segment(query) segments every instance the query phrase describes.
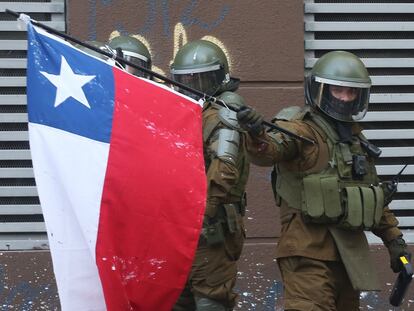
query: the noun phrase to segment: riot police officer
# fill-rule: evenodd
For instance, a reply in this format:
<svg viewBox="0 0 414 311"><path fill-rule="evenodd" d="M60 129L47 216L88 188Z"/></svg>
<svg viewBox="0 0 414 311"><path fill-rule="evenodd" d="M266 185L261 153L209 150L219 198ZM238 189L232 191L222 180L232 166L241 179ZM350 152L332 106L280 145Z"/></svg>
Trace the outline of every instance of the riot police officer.
<svg viewBox="0 0 414 311"><path fill-rule="evenodd" d="M113 38L108 42L108 46L116 52L118 56L121 56L125 59L139 66L143 67L147 69L151 69L151 57L150 53L148 49L141 41L134 37L129 35L120 35ZM150 78L150 76L142 71L127 65L128 64L120 64L126 71L136 76L141 77Z"/></svg>
<svg viewBox="0 0 414 311"><path fill-rule="evenodd" d="M233 291L237 273L236 263L241 253L245 236L243 218L245 211L245 187L248 175L249 165L245 155L244 144L235 112L211 102L205 102L203 110L203 132L204 154L208 188L206 209L203 223L203 227L192 268L186 286L173 309L177 311L185 310L210 311L225 311L233 309L237 295ZM239 80L230 77L228 61L223 51L214 43L202 39L185 44L177 53L171 66L172 79L203 92L208 95L215 96L230 105L240 107L244 105L242 97L233 92L238 88Z"/></svg>
<svg viewBox="0 0 414 311"><path fill-rule="evenodd" d="M314 145L298 141L276 132L265 133L261 122L263 118L251 108L246 107L236 114L240 124L248 131L247 146L249 156L254 165L273 166L272 181L276 202L280 207L282 228L277 250L278 262L284 284L284 297L285 310L359 310L359 291L379 290L377 276L369 257L369 249L364 230L369 230L382 239L390 253L391 267L395 273L402 269L399 256L411 257L395 217L385 203L390 202L389 192L380 181L376 172L374 161L381 151L365 138L357 121L361 120L367 112L371 82L368 72L360 59L350 52L334 51L326 54L317 61L306 80L306 108L290 107L282 110L273 119L277 124L314 141Z"/></svg>

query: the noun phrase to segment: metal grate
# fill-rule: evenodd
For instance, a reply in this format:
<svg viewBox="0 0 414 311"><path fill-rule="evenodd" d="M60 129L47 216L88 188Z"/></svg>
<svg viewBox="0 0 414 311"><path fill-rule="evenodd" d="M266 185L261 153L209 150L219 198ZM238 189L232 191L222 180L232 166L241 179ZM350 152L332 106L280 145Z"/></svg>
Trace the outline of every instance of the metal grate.
<svg viewBox="0 0 414 311"><path fill-rule="evenodd" d="M372 92L370 100L370 109L363 123L365 129L364 134L383 150L382 157L376 162L379 175L385 180L389 179L399 171L406 162L410 164L405 171L400 181L395 199L390 206L399 220L401 228L405 231L405 235L410 242L414 242L414 234L409 231L414 228L414 40L414 2L410 0L305 0L305 66L308 71L320 56L331 50L347 50L359 56L367 66L373 82ZM370 242L380 241L369 234Z"/></svg>
<svg viewBox="0 0 414 311"><path fill-rule="evenodd" d="M61 31L65 31L65 0L25 0L6 1L0 0L0 250L35 249L43 249L48 248L47 236L45 230L44 221L37 193L33 172L28 140L26 98L26 59L27 37L26 32L18 28L16 19L5 13L5 8L30 15L33 18Z"/></svg>

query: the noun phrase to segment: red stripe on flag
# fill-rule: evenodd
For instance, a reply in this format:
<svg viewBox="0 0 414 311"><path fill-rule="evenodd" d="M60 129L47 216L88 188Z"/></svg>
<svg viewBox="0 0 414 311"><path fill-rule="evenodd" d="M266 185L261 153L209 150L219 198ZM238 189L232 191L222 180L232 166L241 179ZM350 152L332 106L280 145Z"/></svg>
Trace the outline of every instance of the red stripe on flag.
<svg viewBox="0 0 414 311"><path fill-rule="evenodd" d="M115 86L115 109L108 164L103 193L96 250L96 258L108 311L128 310L169 311L181 292L191 267L201 228L206 198L206 182L202 146L202 125L201 107L186 99L157 85L138 79L114 68Z"/></svg>

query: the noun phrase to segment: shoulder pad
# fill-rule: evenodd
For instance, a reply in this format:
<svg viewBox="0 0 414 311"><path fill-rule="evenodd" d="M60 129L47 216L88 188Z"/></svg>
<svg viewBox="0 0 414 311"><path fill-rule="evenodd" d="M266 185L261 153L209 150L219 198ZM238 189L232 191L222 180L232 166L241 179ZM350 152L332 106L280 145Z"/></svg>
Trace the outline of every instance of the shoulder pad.
<svg viewBox="0 0 414 311"><path fill-rule="evenodd" d="M235 107L240 108L243 106L245 106L245 102L242 96L241 96L236 93L228 91L225 91L216 98L222 100L224 103Z"/></svg>
<svg viewBox="0 0 414 311"><path fill-rule="evenodd" d="M309 111L306 107L292 106L281 109L271 120L273 122L280 120L288 121L295 120L302 120Z"/></svg>
<svg viewBox="0 0 414 311"><path fill-rule="evenodd" d="M221 122L229 128L236 130L241 130L241 128L238 122L237 117L237 113L234 111L224 107L223 107L219 109L218 117Z"/></svg>

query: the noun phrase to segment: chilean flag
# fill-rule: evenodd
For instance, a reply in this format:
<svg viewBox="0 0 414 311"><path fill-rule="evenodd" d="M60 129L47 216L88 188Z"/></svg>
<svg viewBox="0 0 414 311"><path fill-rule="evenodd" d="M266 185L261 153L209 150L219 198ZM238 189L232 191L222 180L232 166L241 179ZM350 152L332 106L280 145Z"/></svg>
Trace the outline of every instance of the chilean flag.
<svg viewBox="0 0 414 311"><path fill-rule="evenodd" d="M133 76L105 61L80 51L61 39L28 23L28 76L27 89L30 145L36 182L47 230L62 310L74 311L91 310L143 310L154 311L171 310L184 285L191 267L201 228L206 198L206 181L203 158L201 104L155 82Z"/></svg>

